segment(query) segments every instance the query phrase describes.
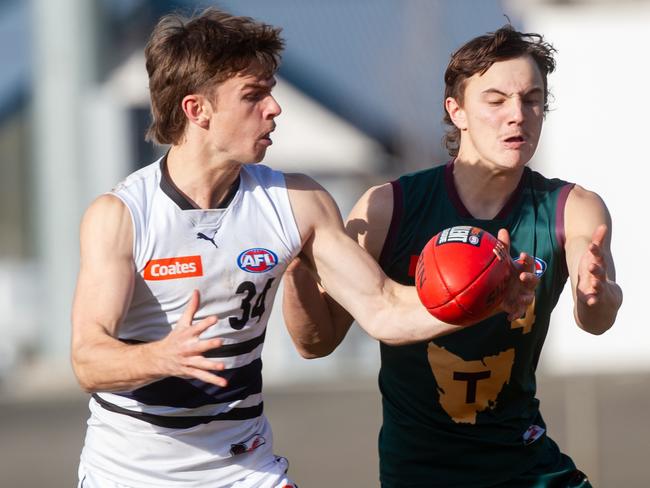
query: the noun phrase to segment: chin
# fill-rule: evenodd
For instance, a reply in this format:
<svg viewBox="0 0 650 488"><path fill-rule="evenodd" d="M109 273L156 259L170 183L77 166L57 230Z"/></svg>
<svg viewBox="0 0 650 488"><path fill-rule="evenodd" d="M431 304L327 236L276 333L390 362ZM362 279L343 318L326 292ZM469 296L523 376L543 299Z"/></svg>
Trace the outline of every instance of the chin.
<svg viewBox="0 0 650 488"><path fill-rule="evenodd" d="M501 166L509 168L514 169L526 166L532 157L532 155L527 152L517 152L513 154L513 153L504 154L501 160Z"/></svg>
<svg viewBox="0 0 650 488"><path fill-rule="evenodd" d="M263 161L265 157L266 153L266 150L261 150L263 151L258 151L253 154L249 160L252 163L259 163Z"/></svg>
<svg viewBox="0 0 650 488"><path fill-rule="evenodd" d="M257 164L261 162L264 158L264 155L254 154L250 154L245 156L240 160L245 164Z"/></svg>

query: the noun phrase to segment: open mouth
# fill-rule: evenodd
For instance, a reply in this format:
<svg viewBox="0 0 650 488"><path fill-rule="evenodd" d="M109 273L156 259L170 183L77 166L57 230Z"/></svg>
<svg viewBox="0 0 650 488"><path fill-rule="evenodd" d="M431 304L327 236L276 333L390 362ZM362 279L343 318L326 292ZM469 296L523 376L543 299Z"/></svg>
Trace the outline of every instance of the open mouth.
<svg viewBox="0 0 650 488"><path fill-rule="evenodd" d="M259 140L268 144L272 144L271 133L273 131L269 131L269 132L262 134Z"/></svg>
<svg viewBox="0 0 650 488"><path fill-rule="evenodd" d="M275 129L275 125L271 130L267 132L262 134L261 139L271 141L271 134Z"/></svg>
<svg viewBox="0 0 650 488"><path fill-rule="evenodd" d="M505 142L508 143L521 143L525 142L525 140L523 136L513 136L505 139Z"/></svg>

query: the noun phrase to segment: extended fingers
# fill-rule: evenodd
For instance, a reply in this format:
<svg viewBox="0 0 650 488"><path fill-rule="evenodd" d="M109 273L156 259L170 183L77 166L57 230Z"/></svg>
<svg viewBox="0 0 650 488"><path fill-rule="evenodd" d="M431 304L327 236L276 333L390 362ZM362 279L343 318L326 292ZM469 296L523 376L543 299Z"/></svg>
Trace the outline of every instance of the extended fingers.
<svg viewBox="0 0 650 488"><path fill-rule="evenodd" d="M218 322L218 318L215 316L207 316L197 323L193 325L192 330L192 335L199 335L209 328L214 325Z"/></svg>
<svg viewBox="0 0 650 488"><path fill-rule="evenodd" d="M599 264L600 266L604 266L605 262L603 252L601 247L596 244L592 242L592 243L589 244L588 251L593 257L594 262Z"/></svg>
<svg viewBox="0 0 650 488"><path fill-rule="evenodd" d="M190 297L188 304L185 309L178 323L178 324L183 326L187 326L191 325L195 314L199 307L200 301L199 291L195 289Z"/></svg>
<svg viewBox="0 0 650 488"><path fill-rule="evenodd" d="M493 252L498 260L502 262L506 262L512 268L512 263L510 257L510 238L507 229L500 229L498 233L498 237L494 247Z"/></svg>
<svg viewBox="0 0 650 488"><path fill-rule="evenodd" d="M603 245L605 239L608 231L607 225L601 223L594 231L592 235L592 243L599 247Z"/></svg>
<svg viewBox="0 0 650 488"><path fill-rule="evenodd" d="M509 233L506 229L502 228L498 232L497 236L498 240L502 242L506 247L509 252L510 244L510 237Z"/></svg>
<svg viewBox="0 0 650 488"><path fill-rule="evenodd" d="M228 381L224 378L213 373L210 371L219 371L223 370L223 364L221 363L213 363L207 359L205 360L213 364L206 367L197 367L189 366L184 369L184 376L187 377L195 378L210 384L221 387L225 387L228 385ZM220 368L216 366L220 364Z"/></svg>
<svg viewBox="0 0 650 488"><path fill-rule="evenodd" d="M512 321L524 316L528 308L535 298L535 289L539 282L539 278L535 274L534 258L526 253L522 252L516 261L512 262L514 272L511 283L509 292L502 306L503 310L508 314L508 320Z"/></svg>
<svg viewBox="0 0 650 488"><path fill-rule="evenodd" d="M191 368L198 369L210 372L219 371L223 371L225 367L224 363L220 361L214 361L210 359L203 356L197 355L199 356L193 356L187 359L185 363L185 368Z"/></svg>
<svg viewBox="0 0 650 488"><path fill-rule="evenodd" d="M216 317L212 316L204 319L199 322L194 326L178 329L174 332L176 333L174 341L177 341L179 354L186 358L190 358L202 355L208 351L221 347L223 343L222 339L218 337L207 338L203 339L200 336L205 330L217 322Z"/></svg>
<svg viewBox="0 0 650 488"><path fill-rule="evenodd" d="M604 264L598 263L591 263L588 269L592 276L596 278L598 280L605 280L607 276Z"/></svg>
<svg viewBox="0 0 650 488"><path fill-rule="evenodd" d="M606 275L603 269L593 263L589 268L590 276L584 280L579 280L578 289L579 297L589 306L595 305L604 288L606 281ZM583 281L584 284L579 283Z"/></svg>
<svg viewBox="0 0 650 488"><path fill-rule="evenodd" d="M223 344L223 340L220 338L214 338L210 339L206 339L200 340L199 341L196 346L196 351L200 354L204 354L209 351L220 348Z"/></svg>

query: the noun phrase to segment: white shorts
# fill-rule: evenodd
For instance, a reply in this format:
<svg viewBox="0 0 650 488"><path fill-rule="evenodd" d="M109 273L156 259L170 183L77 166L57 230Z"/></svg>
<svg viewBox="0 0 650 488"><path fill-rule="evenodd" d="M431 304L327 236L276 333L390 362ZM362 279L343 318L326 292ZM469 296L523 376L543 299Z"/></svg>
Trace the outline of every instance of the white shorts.
<svg viewBox="0 0 650 488"><path fill-rule="evenodd" d="M231 485L231 488L299 488L287 477L288 463L286 458L275 456L271 463L262 467L259 471L251 474L242 479L235 482ZM128 485L126 485L109 480L89 471L82 463L79 467L79 480L77 488L138 488Z"/></svg>
<svg viewBox="0 0 650 488"><path fill-rule="evenodd" d="M274 463L273 438L270 426L265 416L247 420L215 421L185 429L166 428L150 424L141 420L107 410L90 400L91 415L80 460L85 472L95 478L110 480L117 485L99 483L97 486L145 488L179 487L184 488L230 488L237 482L257 473L264 472Z"/></svg>

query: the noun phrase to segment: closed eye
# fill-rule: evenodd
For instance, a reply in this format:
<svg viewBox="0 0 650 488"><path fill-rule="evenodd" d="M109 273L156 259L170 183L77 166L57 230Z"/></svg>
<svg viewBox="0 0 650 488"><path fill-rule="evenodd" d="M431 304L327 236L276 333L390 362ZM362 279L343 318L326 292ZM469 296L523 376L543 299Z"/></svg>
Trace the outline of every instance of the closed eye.
<svg viewBox="0 0 650 488"><path fill-rule="evenodd" d="M503 104L504 100L505 99L491 99L487 100L487 103L492 106L497 106Z"/></svg>

